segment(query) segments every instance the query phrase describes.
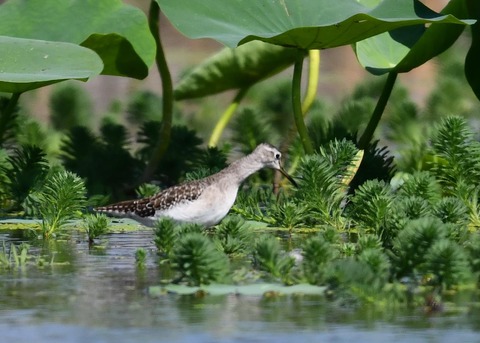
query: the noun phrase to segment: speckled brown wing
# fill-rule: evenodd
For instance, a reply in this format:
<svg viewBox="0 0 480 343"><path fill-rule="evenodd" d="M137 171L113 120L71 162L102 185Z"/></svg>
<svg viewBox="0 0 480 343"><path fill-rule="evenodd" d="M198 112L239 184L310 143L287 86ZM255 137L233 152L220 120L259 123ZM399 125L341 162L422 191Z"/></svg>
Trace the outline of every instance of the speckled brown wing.
<svg viewBox="0 0 480 343"><path fill-rule="evenodd" d="M162 211L167 210L182 202L187 201L192 201L198 198L209 183L209 179L204 179L206 180L201 180L187 183L175 186L167 189L155 195L150 198L150 203L156 211L157 210Z"/></svg>
<svg viewBox="0 0 480 343"><path fill-rule="evenodd" d="M154 196L137 200L128 200L102 207L98 207L94 209L97 212L121 215L125 215L134 214L140 217L150 217L154 216L156 211L165 211L184 201L192 201L198 198L202 192L209 183L209 180L201 180L199 181L191 182L172 187L158 193Z"/></svg>

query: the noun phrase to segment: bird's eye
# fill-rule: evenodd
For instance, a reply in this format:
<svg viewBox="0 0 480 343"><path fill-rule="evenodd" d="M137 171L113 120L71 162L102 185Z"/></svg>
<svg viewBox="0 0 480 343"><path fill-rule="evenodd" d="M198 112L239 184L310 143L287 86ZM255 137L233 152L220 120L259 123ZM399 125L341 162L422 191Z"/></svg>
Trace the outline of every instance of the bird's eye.
<svg viewBox="0 0 480 343"><path fill-rule="evenodd" d="M281 156L281 154L280 153L276 153L275 155L275 159L280 160Z"/></svg>

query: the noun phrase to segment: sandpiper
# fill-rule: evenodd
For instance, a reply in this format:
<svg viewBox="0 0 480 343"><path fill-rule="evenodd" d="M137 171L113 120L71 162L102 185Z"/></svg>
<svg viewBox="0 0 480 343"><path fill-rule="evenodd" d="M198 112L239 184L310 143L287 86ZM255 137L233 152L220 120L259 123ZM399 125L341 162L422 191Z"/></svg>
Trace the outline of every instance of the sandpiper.
<svg viewBox="0 0 480 343"><path fill-rule="evenodd" d="M227 167L219 172L205 178L188 182L168 188L150 197L120 202L103 207L96 207L95 211L109 214L119 217L129 217L136 220L145 225L152 226L161 218L168 217L179 223L196 223L208 227L212 226L220 222L227 214L234 203L241 183L248 177L263 168L272 168L280 171L292 184L296 185L295 180L281 167L281 154L276 148L269 144L264 143L257 146L252 153L232 163Z"/></svg>

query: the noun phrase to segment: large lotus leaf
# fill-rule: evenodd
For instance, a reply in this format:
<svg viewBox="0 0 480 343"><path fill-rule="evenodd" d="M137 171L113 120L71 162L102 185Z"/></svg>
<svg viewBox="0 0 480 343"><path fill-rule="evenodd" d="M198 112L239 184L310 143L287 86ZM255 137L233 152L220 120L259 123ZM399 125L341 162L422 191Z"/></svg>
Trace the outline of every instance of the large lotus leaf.
<svg viewBox="0 0 480 343"><path fill-rule="evenodd" d="M212 38L232 47L257 39L278 45L308 49L317 49L328 48L350 44L387 31L410 25L432 23L452 23L464 25L466 22L449 15L441 15L431 10L420 2L415 0L385 0L372 9L354 0L277 0L261 1L227 0L220 2L213 0L192 1L188 0L156 0L165 14L179 31L191 38Z"/></svg>
<svg viewBox="0 0 480 343"><path fill-rule="evenodd" d="M294 63L296 57L299 53L297 49L283 47L265 43L258 41L253 41L236 48L226 48L214 55L182 78L175 90L175 96L178 100L205 96L215 94L230 89L234 89L245 88L286 68Z"/></svg>
<svg viewBox="0 0 480 343"><path fill-rule="evenodd" d="M103 62L96 53L89 49L70 43L44 41L0 36L0 88L0 92L18 93L33 89L57 82L69 79L74 79L85 80L93 76L100 74L103 68Z"/></svg>
<svg viewBox="0 0 480 343"><path fill-rule="evenodd" d="M422 25L401 28L396 30L378 35L356 43L355 48L358 60L363 67L375 74L383 74L391 71L400 72L407 72L417 67L449 48L457 39L464 29L464 25L444 25L434 23L427 29ZM442 11L442 14L449 14L461 18L469 17L465 4L465 0L451 0Z"/></svg>
<svg viewBox="0 0 480 343"><path fill-rule="evenodd" d="M24 38L75 43L90 48L95 51L101 56L105 66L103 74L143 78L147 76L149 67L153 64L156 49L154 40L149 31L147 19L141 10L132 6L125 5L121 0L70 0L66 1L52 0L10 0L0 6L0 35Z"/></svg>
<svg viewBox="0 0 480 343"><path fill-rule="evenodd" d="M465 62L465 74L468 81L473 91L478 99L480 100L480 69L478 66L480 59L480 4L477 0L468 2L468 9L469 13L477 19L477 22L471 26L471 31L472 43L470 48L467 54Z"/></svg>

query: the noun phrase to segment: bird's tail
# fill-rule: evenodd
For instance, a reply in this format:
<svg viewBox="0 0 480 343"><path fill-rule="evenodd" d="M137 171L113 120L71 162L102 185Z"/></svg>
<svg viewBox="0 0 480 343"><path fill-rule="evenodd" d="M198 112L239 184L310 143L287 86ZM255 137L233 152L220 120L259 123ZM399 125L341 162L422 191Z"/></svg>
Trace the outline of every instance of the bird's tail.
<svg viewBox="0 0 480 343"><path fill-rule="evenodd" d="M142 217L152 216L155 212L148 198L144 199L136 200L130 200L124 201L101 207L97 207L93 209L96 212L108 214L115 216L136 215Z"/></svg>

